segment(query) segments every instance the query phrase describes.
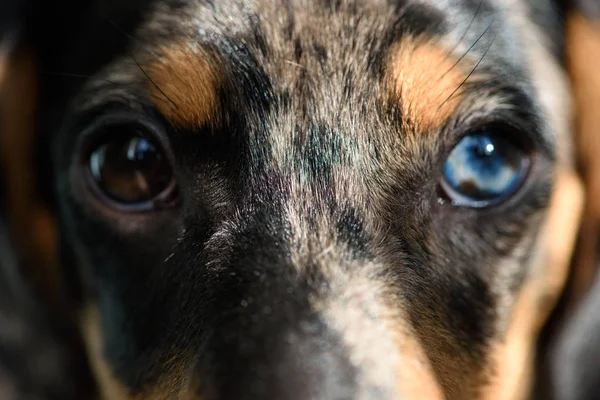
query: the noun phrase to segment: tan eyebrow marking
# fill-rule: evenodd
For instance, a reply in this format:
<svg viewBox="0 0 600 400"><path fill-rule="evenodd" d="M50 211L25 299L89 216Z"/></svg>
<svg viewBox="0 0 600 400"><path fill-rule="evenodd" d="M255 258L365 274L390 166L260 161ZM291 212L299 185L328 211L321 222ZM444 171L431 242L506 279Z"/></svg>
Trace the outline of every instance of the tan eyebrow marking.
<svg viewBox="0 0 600 400"><path fill-rule="evenodd" d="M391 83L392 95L397 96L406 119L424 131L439 129L457 108L461 97L460 87L465 81L467 76L459 60L449 55L447 50L440 45L428 40L406 39L398 43L392 53L388 66L388 74L387 78Z"/></svg>
<svg viewBox="0 0 600 400"><path fill-rule="evenodd" d="M160 112L173 124L179 127L190 128L196 128L202 126L215 119L217 114L219 75L216 65L207 54L200 51L195 51L185 44L174 46L164 50L159 53L160 60L154 61L145 71L149 79L148 86L153 96L153 102Z"/></svg>

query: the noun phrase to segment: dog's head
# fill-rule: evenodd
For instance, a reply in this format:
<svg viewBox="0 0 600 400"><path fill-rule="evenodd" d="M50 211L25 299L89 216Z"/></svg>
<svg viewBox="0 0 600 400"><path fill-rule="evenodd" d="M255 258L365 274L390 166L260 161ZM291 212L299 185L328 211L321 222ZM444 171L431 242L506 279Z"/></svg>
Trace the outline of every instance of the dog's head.
<svg viewBox="0 0 600 400"><path fill-rule="evenodd" d="M562 16L551 2L497 1L175 1L149 3L134 25L114 21L82 28L86 32L59 60L43 64L42 122L51 156L64 260L76 273L82 289L81 324L105 398L202 399L460 398L515 396L525 391L533 340L560 292L582 201L572 159L571 103L561 56Z"/></svg>

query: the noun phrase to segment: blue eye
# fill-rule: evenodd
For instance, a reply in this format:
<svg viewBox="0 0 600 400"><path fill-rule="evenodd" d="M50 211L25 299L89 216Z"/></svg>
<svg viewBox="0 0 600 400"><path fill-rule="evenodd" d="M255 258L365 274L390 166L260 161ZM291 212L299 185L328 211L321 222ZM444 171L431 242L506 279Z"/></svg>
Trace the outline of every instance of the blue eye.
<svg viewBox="0 0 600 400"><path fill-rule="evenodd" d="M514 193L519 188L525 177L530 163L530 155L526 150L516 144L506 134L500 135L491 130L481 130L466 136L453 148L443 167L443 177L441 185L449 198L456 206L479 207L485 207L503 200Z"/></svg>

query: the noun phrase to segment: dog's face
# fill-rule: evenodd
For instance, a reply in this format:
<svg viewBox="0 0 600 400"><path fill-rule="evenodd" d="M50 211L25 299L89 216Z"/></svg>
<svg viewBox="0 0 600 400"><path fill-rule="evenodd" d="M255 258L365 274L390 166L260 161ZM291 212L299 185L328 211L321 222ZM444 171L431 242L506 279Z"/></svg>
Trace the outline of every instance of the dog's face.
<svg viewBox="0 0 600 400"><path fill-rule="evenodd" d="M543 26L557 28L549 5L540 3L535 10L521 1L348 1L159 2L150 7L136 33L121 35L128 49L103 66L70 100L62 129L53 136L52 147L64 244L84 283L85 303L82 322L100 383L107 398L296 399L329 399L468 398L488 394L526 369L529 342L553 303L564 277L562 250L568 248L579 206L577 187L571 179L568 96L561 68ZM552 243L548 226L565 234Z"/></svg>

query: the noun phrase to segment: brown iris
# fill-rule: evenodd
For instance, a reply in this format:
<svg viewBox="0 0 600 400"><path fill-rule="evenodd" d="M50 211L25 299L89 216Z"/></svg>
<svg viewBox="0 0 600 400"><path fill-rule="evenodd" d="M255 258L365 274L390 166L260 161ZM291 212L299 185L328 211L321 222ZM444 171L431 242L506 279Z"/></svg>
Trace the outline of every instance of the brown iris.
<svg viewBox="0 0 600 400"><path fill-rule="evenodd" d="M169 160L162 147L153 140L149 139L141 127L127 127L127 129L119 129L111 135L109 139L103 142L91 152L87 164L92 179L96 187L110 200L120 205L138 207L151 206L158 202L172 200L175 189L175 183L172 169Z"/></svg>

